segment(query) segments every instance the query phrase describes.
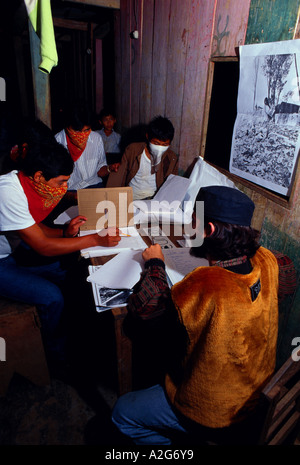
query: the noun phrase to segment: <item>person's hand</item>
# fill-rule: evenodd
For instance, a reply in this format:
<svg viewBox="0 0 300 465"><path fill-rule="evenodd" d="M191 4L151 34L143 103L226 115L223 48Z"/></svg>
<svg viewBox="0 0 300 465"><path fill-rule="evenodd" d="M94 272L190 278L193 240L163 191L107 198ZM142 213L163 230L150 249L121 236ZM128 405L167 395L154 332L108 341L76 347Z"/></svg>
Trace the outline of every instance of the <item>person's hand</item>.
<svg viewBox="0 0 300 465"><path fill-rule="evenodd" d="M83 216L78 216L74 218L70 221L70 222L66 229L64 231L64 237L69 238L71 238L77 236L79 232L80 227L86 222L87 218Z"/></svg>
<svg viewBox="0 0 300 465"><path fill-rule="evenodd" d="M116 163L109 165L109 168L111 172L117 172L119 168L120 164L121 163Z"/></svg>
<svg viewBox="0 0 300 465"><path fill-rule="evenodd" d="M117 245L120 241L121 240L120 233L119 229L114 227L114 228L110 227L102 230L98 232L99 241L99 245L106 247L113 247Z"/></svg>
<svg viewBox="0 0 300 465"><path fill-rule="evenodd" d="M144 251L142 254L144 261L147 261L151 259L156 258L160 259L164 261L164 256L162 252L161 246L159 244L155 244L153 245L152 245L146 249Z"/></svg>

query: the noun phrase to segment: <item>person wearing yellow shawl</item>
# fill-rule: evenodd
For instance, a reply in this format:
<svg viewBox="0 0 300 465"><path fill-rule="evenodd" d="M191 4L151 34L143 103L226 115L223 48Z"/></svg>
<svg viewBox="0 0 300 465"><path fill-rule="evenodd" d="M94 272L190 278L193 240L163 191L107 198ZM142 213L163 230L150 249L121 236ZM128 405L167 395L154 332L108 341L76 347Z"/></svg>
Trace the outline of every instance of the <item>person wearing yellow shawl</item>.
<svg viewBox="0 0 300 465"><path fill-rule="evenodd" d="M117 229L112 229L82 237L76 237L80 227L86 221L85 217L77 216L65 227L50 228L42 222L60 201L67 189L67 184L73 169L74 163L67 150L61 146L40 122L36 123L26 131L26 141L18 147L13 148L13 158L17 159L15 151L19 151L18 168L0 176L0 295L7 298L35 305L41 321L41 330L48 361L61 360L65 357L64 339L59 338L57 331L64 307L64 297L61 289L67 271L62 268L60 258L79 251L83 248L100 245L115 247L120 239Z"/></svg>
<svg viewBox="0 0 300 465"><path fill-rule="evenodd" d="M255 204L246 195L237 189L221 186L210 186L200 189L196 202L204 202L204 239L201 246L191 248L194 255L207 258L210 265L197 268L169 290L164 267L164 257L159 244L147 248L143 253L146 269L128 302L128 311L132 318L150 324L155 343L163 324L165 349L161 357L169 356L163 382L120 397L113 410L112 419L119 430L136 444L167 445L174 444L179 433L197 444L211 442L227 444L250 443L255 440L253 433L259 433L259 429L251 427L260 411L257 407L260 392L275 370L278 323L278 266L276 258L271 252L259 245L259 233L250 227Z"/></svg>

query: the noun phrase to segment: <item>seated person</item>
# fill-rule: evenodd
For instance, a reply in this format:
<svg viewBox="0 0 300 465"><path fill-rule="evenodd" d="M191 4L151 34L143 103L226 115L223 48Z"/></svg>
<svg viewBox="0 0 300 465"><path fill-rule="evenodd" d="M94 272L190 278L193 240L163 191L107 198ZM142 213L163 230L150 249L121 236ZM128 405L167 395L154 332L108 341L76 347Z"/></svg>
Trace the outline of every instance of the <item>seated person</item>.
<svg viewBox="0 0 300 465"><path fill-rule="evenodd" d="M65 356L64 345L57 332L64 307L64 299L61 288L67 272L61 265L60 259L87 247L102 245L114 247L121 239L116 228L82 237L76 237L80 227L87 219L81 216L75 218L65 227L50 228L41 223L44 219L60 201L67 189L67 184L73 170L74 163L69 153L62 145L57 143L53 135L46 137L44 131L41 138L37 123L28 136L28 143L20 147L19 169L0 176L0 295L7 298L35 305L40 318L42 335L48 360L63 360ZM28 256L30 251L30 260L24 260L24 256Z"/></svg>
<svg viewBox="0 0 300 465"><path fill-rule="evenodd" d="M210 265L197 268L170 289L167 282L163 254L159 244L153 245L144 250L145 270L128 301L128 312L134 318L150 323L154 340L161 325L161 319L164 314L165 334L164 342L169 351L169 358L163 383L119 397L113 411L113 421L122 433L131 438L135 444L170 445L176 433L194 435L198 445L208 440L224 444L256 440L249 434L243 434L259 412L255 410L261 391L272 375L275 368L278 324L278 264L274 255L258 243L259 233L250 227L254 206L253 202L239 190L223 186L211 186L201 188L196 201L204 201L204 231L198 230L204 240L201 246L191 248L193 254L208 259ZM257 433L259 428L252 426L248 432Z"/></svg>
<svg viewBox="0 0 300 465"><path fill-rule="evenodd" d="M106 178L111 171L117 171L119 165L107 165L102 138L99 134L91 130L89 114L85 107L77 104L67 109L65 128L55 136L56 140L66 148L67 148L74 162L74 169L68 183L68 191L74 191L89 187L104 187L103 178Z"/></svg>
<svg viewBox="0 0 300 465"><path fill-rule="evenodd" d="M114 127L116 123L116 118L114 114L111 110L107 109L103 109L100 113L98 117L99 122L102 127L102 129L95 131L101 135L103 141L105 153L120 153L120 145L121 135L114 131Z"/></svg>
<svg viewBox="0 0 300 465"><path fill-rule="evenodd" d="M107 187L130 186L133 190L133 200L152 198L170 174L178 175L178 159L175 153L169 148L174 136L174 128L171 122L166 118L158 116L149 123L146 136L147 142L139 142L130 144L125 150L121 160L121 164L117 173L111 173L107 182Z"/></svg>

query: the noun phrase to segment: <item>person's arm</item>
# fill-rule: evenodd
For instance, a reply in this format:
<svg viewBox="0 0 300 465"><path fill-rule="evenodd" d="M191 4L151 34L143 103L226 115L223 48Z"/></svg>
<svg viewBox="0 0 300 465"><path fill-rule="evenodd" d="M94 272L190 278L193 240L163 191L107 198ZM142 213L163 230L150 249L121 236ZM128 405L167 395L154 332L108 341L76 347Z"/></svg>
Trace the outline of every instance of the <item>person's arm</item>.
<svg viewBox="0 0 300 465"><path fill-rule="evenodd" d="M160 246L157 244L146 249L143 253L143 257L145 261L145 271L143 272L140 280L135 287L133 293L129 298L127 307L129 313L133 316L142 320L150 320L166 314L172 303L171 294L166 275L163 255Z"/></svg>
<svg viewBox="0 0 300 465"><path fill-rule="evenodd" d="M128 158L127 153L128 149L127 147L121 159L121 162L118 168L117 172L111 172L109 175L106 185L106 187L122 187L126 185L126 176L128 168Z"/></svg>
<svg viewBox="0 0 300 465"><path fill-rule="evenodd" d="M97 233L79 237L71 237L77 232L82 220L77 218L73 219L67 229L54 228L50 228L42 224L35 224L27 228L18 231L20 238L34 250L41 255L46 256L50 256L63 255L75 252L88 247L98 246L113 247L117 245L120 240L119 231L117 228L109 228L100 232L98 235Z"/></svg>
<svg viewBox="0 0 300 465"><path fill-rule="evenodd" d="M118 170L120 165L120 163L115 163L110 165L104 166L97 172L98 176L103 178L104 177L108 176L111 172L115 172L115 174Z"/></svg>

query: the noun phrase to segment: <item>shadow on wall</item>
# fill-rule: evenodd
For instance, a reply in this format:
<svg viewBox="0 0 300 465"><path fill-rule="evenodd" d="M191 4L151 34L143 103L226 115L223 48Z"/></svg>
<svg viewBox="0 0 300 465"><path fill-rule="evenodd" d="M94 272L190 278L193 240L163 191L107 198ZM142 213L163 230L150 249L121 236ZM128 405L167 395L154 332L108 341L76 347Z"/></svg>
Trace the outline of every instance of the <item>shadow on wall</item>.
<svg viewBox="0 0 300 465"><path fill-rule="evenodd" d="M132 143L137 142L146 142L146 137L147 125L145 124L141 124L139 125L133 126L130 128L122 128L121 134L121 138L120 147L121 153L123 153L127 146Z"/></svg>

